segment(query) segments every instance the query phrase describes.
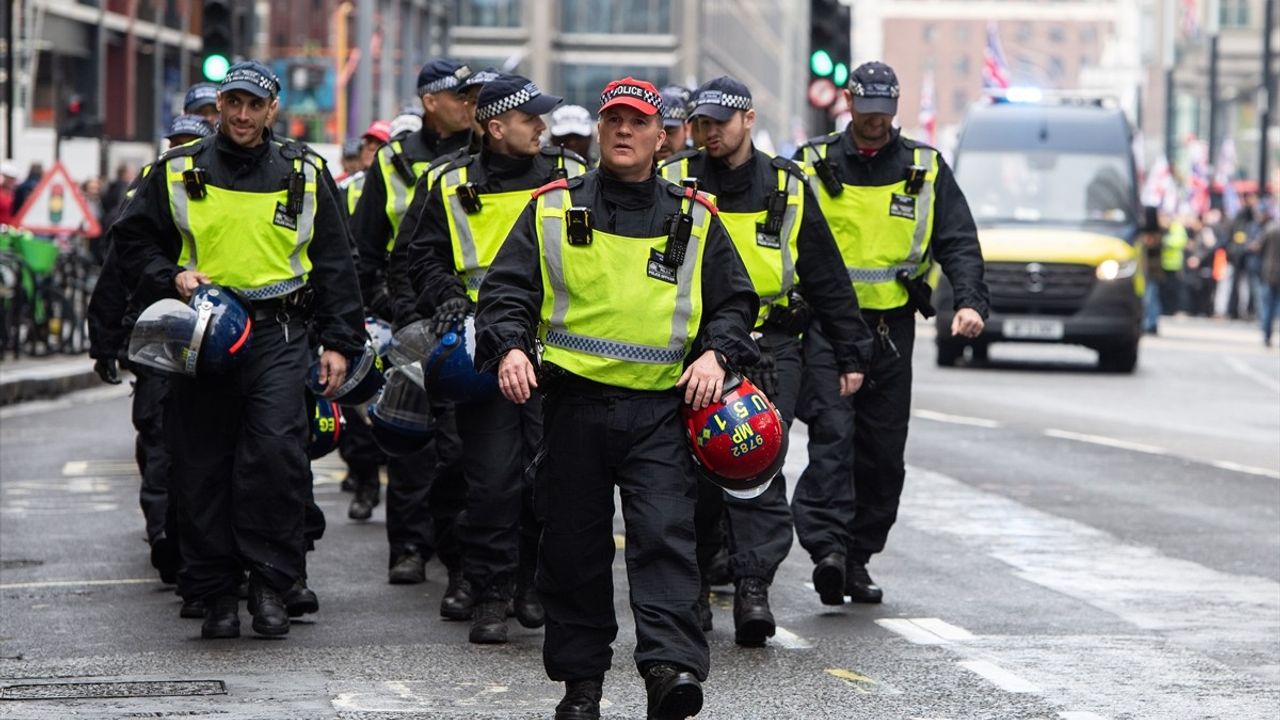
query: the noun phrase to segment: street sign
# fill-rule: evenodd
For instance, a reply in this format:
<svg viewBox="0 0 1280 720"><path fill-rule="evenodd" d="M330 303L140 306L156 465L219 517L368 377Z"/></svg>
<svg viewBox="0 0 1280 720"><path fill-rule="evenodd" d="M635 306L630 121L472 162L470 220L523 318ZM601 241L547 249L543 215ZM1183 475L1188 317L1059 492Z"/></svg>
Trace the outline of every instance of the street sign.
<svg viewBox="0 0 1280 720"><path fill-rule="evenodd" d="M72 181L62 163L55 163L50 171L46 173L15 216L14 225L42 235L62 235L80 232L92 237L101 234L101 227L96 217L91 213L78 185Z"/></svg>

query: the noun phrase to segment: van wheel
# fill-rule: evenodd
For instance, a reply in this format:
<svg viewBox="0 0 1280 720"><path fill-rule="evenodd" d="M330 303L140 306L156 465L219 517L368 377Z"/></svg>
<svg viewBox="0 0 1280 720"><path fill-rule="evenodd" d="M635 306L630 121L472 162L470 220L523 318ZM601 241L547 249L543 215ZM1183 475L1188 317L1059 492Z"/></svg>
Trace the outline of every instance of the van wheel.
<svg viewBox="0 0 1280 720"><path fill-rule="evenodd" d="M964 346L963 344L948 342L937 342L937 365L941 367L954 367L963 354Z"/></svg>
<svg viewBox="0 0 1280 720"><path fill-rule="evenodd" d="M1138 343L1134 343L1118 347L1103 348L1099 350L1099 367L1103 372L1124 373L1133 373L1136 367L1138 358Z"/></svg>

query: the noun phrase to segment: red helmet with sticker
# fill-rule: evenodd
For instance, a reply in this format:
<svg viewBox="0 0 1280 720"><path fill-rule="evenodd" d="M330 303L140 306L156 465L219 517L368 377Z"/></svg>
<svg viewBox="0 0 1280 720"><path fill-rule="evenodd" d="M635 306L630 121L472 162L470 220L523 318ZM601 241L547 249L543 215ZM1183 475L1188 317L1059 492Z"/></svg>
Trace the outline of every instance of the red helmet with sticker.
<svg viewBox="0 0 1280 720"><path fill-rule="evenodd" d="M708 479L735 497L750 499L763 494L782 467L785 460L788 440L787 428L779 412L763 393L746 378L727 376L721 400L699 411L687 405L682 409L691 452L700 471Z"/></svg>

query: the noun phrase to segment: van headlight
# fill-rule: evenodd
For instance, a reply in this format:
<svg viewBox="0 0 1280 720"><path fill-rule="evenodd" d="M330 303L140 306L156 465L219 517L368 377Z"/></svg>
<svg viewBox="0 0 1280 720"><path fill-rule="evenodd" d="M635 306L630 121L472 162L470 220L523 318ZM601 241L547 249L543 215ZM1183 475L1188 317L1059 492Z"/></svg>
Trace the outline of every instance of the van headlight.
<svg viewBox="0 0 1280 720"><path fill-rule="evenodd" d="M1108 259L1099 264L1096 269L1096 275L1099 280L1110 281L1132 277L1136 273L1138 264L1136 259L1123 261L1119 261L1112 259Z"/></svg>

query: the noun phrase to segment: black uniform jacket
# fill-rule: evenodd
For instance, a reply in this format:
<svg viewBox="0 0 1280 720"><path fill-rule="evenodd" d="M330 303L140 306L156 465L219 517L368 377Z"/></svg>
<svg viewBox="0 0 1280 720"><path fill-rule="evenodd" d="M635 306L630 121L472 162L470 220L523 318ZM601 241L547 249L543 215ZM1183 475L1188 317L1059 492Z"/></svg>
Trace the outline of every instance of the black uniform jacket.
<svg viewBox="0 0 1280 720"><path fill-rule="evenodd" d="M986 318L989 313L989 292L984 280L984 263L972 214L952 171L939 153L937 157L938 171L934 186L935 195L933 229L928 251L938 262L954 288L955 308L970 307ZM828 146L827 156L839 180L845 184L857 186L883 186L903 181L907 168L913 164L915 148L931 148L926 144L904 137L895 128L890 142L871 157L859 153L849 131L840 134L839 139ZM795 155L796 160L803 157L802 147Z"/></svg>
<svg viewBox="0 0 1280 720"><path fill-rule="evenodd" d="M366 303L373 311L391 321L396 313L394 306L408 301L411 308L414 299L411 292L387 275L388 243L392 238L392 226L387 214L387 190L380 161L376 159L367 170L362 193L350 218L350 228L358 250L357 272ZM442 139L433 131L426 127L400 138L402 155L409 165L430 161L468 146L471 140L471 132L456 133ZM384 305L385 301L377 300L385 287L391 294L392 306ZM416 186L414 199L416 202L422 184Z"/></svg>
<svg viewBox="0 0 1280 720"><path fill-rule="evenodd" d="M541 264L537 237L536 200L532 200L520 217L488 271L481 286L476 320L477 332L476 367L493 372L507 351L517 347L534 356L534 341L543 299ZM758 350L750 335L758 310L758 298L745 268L720 220L712 218L703 253L701 325L685 363L695 360L706 350L719 350L733 367L745 367L759 362ZM665 236L665 219L684 208L683 189L653 176L642 182L624 182L610 175L607 170L597 169L568 181L574 205L590 208L592 227L614 234L642 238Z"/></svg>
<svg viewBox="0 0 1280 720"><path fill-rule="evenodd" d="M124 357L133 322L142 309L134 300L133 286L125 284L114 247L112 225L107 229L105 246L107 250L87 310L87 321L90 346L89 353L93 359L112 359ZM117 212L117 216L127 207L137 187L145 178L148 173L139 173L122 195Z"/></svg>
<svg viewBox="0 0 1280 720"><path fill-rule="evenodd" d="M407 253L408 271L412 286L418 295L417 312L424 316L431 314L440 303L450 298L466 296L464 280L457 275L450 231L440 184L438 183L425 194L421 205L416 194L414 205L419 212L407 215L396 244L396 254L403 249ZM513 156L494 153L485 148L478 154L456 159L443 170L442 175L458 167L467 167L467 181L475 184L478 194L501 193L523 190L532 191L555 179L553 175L558 166L558 149L533 156Z"/></svg>
<svg viewBox="0 0 1280 720"><path fill-rule="evenodd" d="M873 340L870 330L861 317L853 288L829 227L801 169L786 159L773 159L753 149L750 159L740 167L731 169L722 161L709 157L705 151L686 151L673 156L669 163L688 158L688 175L699 180L699 188L716 196L718 210L735 213L758 212L766 209L769 195L777 190L779 169L774 163L785 164L785 171L793 173L804 185L804 210L801 218L795 263L804 299L810 306L836 351L837 361L841 372L863 372L870 360Z"/></svg>
<svg viewBox="0 0 1280 720"><path fill-rule="evenodd" d="M313 237L307 249L312 266L308 285L315 290L313 315L320 342L327 348L348 354L359 353L365 340L362 309L343 212L336 187L327 169L317 175L316 212ZM125 284L136 288L137 301L144 306L164 297L178 297L173 279L184 269L177 264L183 244L170 212L166 172L159 165L140 185L137 193L112 228L113 246ZM209 185L244 192L276 192L287 187L288 177L293 170L293 161L285 157L267 130L264 143L252 148L241 147L220 133L168 152L158 162L162 164L174 154L193 154L196 167L205 169ZM306 161L316 163L321 160L299 143L288 145L304 150ZM228 217L226 222L247 222L244 218Z"/></svg>

